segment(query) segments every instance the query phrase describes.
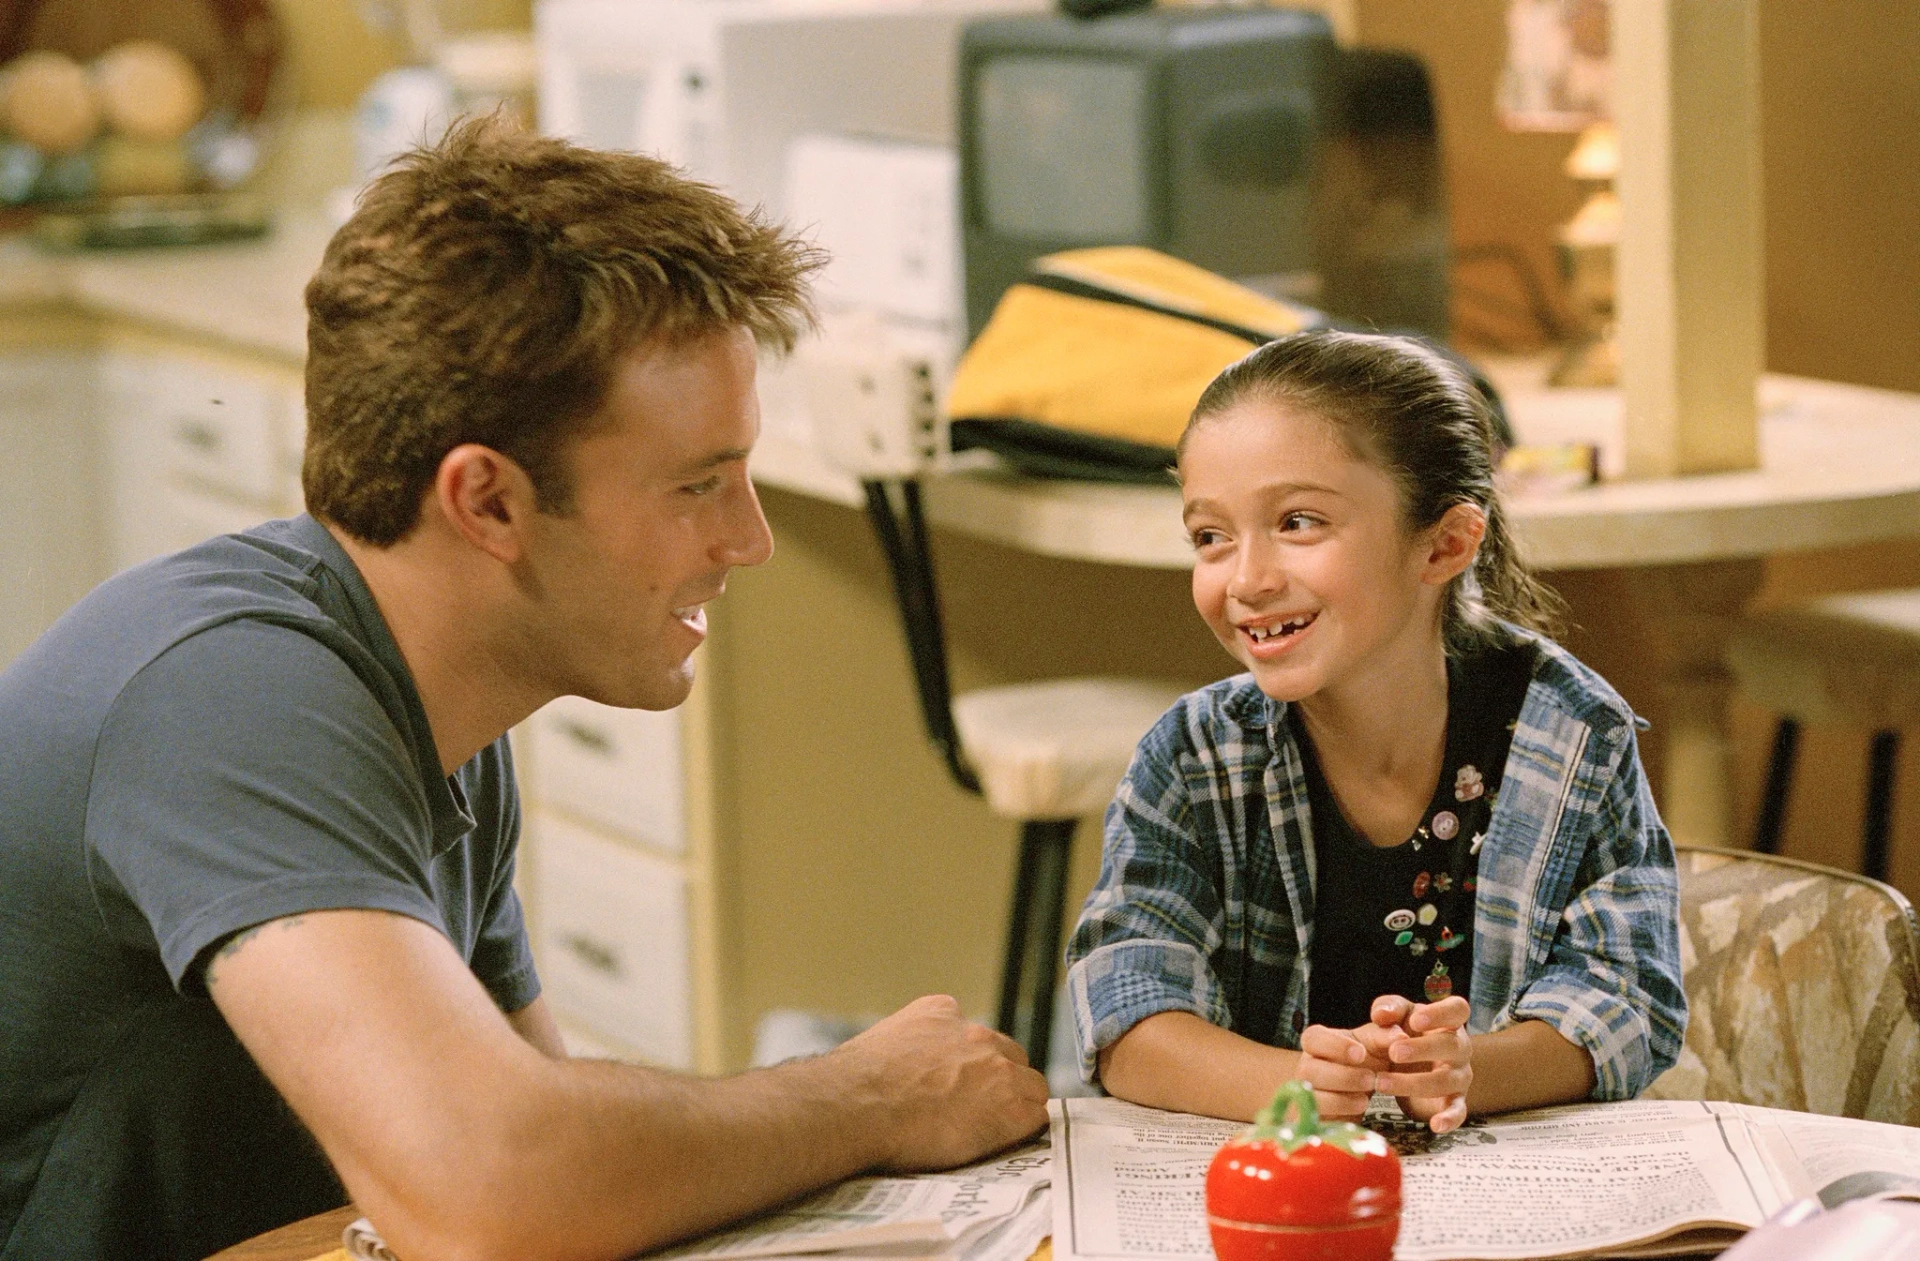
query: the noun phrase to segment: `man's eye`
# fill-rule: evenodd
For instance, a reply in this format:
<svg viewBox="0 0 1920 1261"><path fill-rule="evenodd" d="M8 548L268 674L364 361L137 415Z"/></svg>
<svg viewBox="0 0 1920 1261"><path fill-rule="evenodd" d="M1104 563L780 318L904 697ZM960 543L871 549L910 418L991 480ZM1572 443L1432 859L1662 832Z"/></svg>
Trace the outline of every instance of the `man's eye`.
<svg viewBox="0 0 1920 1261"><path fill-rule="evenodd" d="M709 494L720 487L722 480L720 476L716 475L684 487L683 490L690 494L701 496Z"/></svg>

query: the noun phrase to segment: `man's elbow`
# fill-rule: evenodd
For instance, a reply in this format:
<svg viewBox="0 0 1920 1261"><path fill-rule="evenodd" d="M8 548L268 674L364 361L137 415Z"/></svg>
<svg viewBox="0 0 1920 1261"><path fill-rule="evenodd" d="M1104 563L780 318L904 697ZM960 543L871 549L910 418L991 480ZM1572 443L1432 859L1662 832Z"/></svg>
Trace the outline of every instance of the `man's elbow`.
<svg viewBox="0 0 1920 1261"><path fill-rule="evenodd" d="M591 1134L576 1109L542 1072L518 1089L498 1092L466 1116L447 1118L438 1136L403 1144L406 1154L354 1165L342 1162L340 1173L351 1195L395 1253L409 1261L480 1261L538 1256L570 1261L613 1261L650 1245L631 1236L651 1233L648 1222L623 1212L620 1223L609 1222L607 1197L594 1193L607 1177L606 1164L589 1150ZM607 1232L618 1225L618 1238Z"/></svg>

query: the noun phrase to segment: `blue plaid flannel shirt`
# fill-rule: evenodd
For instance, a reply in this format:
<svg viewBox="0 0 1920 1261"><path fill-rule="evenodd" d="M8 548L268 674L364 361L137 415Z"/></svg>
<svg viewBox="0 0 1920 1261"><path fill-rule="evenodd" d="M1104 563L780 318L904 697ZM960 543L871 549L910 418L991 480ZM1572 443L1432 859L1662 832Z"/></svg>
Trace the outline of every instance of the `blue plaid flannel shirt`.
<svg viewBox="0 0 1920 1261"><path fill-rule="evenodd" d="M1106 815L1102 871L1068 947L1069 984L1083 1077L1094 1080L1097 1053L1151 1014L1185 1010L1262 1043L1296 1049L1308 1009L1315 873L1308 795L1300 756L1279 703L1242 674L1184 696L1143 739ZM1595 1100L1631 1098L1674 1062L1681 1046L1688 1012L1680 981L1675 856L1642 774L1631 710L1606 682L1556 644L1537 639L1541 651L1517 723L1478 867L1469 1030L1478 1033L1537 1018L1590 1052L1596 1072Z"/></svg>

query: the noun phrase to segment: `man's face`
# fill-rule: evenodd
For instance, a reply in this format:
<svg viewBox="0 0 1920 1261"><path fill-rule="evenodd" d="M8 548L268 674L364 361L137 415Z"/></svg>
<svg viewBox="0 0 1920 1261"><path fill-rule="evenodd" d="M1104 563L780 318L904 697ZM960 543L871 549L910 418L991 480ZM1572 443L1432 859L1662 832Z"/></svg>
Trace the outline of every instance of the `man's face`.
<svg viewBox="0 0 1920 1261"><path fill-rule="evenodd" d="M772 553L772 538L747 472L747 455L759 433L754 341L744 329L728 329L675 345L649 343L627 353L617 365L597 422L567 452L575 490L571 514L534 516L521 581L535 608L527 662L555 690L622 707L664 710L685 700L693 680L690 655L706 636L705 603L720 595L731 567L763 563Z"/></svg>

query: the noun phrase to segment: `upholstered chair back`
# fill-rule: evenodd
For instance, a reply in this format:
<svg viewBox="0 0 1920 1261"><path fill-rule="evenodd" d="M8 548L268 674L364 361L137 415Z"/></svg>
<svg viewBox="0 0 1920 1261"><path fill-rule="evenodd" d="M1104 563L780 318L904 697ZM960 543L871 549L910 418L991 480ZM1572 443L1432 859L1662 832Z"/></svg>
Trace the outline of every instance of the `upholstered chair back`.
<svg viewBox="0 0 1920 1261"><path fill-rule="evenodd" d="M1680 848L1678 852L1682 963L1691 1016L1681 1058L1646 1093L1651 1098L1721 1100L1911 1125L1920 1123L1920 938L1913 905L1890 885L1832 868L1752 852Z"/></svg>

